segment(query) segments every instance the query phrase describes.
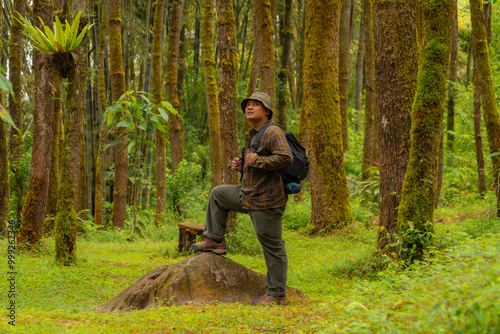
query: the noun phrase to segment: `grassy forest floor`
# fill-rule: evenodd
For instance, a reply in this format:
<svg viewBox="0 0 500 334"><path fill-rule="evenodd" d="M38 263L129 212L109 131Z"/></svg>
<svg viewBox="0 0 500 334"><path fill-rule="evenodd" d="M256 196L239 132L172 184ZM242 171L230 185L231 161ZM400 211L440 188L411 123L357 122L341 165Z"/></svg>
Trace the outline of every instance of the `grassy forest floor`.
<svg viewBox="0 0 500 334"><path fill-rule="evenodd" d="M100 313L95 310L151 269L169 263L179 262L186 257L176 253L177 231L175 223L158 228L147 227L144 238L128 243L126 231L91 231L78 237L78 265L70 267L58 266L54 260L54 239L49 235L35 252L18 250L16 257L16 327L8 325L7 294L9 287L6 255L2 261L4 277L0 281L1 315L0 332L27 333L249 333L257 332L326 333L500 333L500 222L493 214L494 199L491 195L483 201L468 195L453 207L439 209L436 213L434 248L429 252L427 260L402 270L397 261L386 260L382 270L382 260L373 258L376 242L376 230L372 216L369 220L365 211L354 205L356 223L339 232L313 238L306 235L307 228L295 229L293 222L308 210L307 203L289 203L285 219L286 230L284 234L289 257L289 286L302 290L309 298L290 297L288 306L255 307L247 304L216 304L174 306L129 312ZM249 220L243 215L239 220L239 232L228 241L228 257L258 272L265 272L264 260ZM8 241L0 240L0 247L5 251Z"/></svg>

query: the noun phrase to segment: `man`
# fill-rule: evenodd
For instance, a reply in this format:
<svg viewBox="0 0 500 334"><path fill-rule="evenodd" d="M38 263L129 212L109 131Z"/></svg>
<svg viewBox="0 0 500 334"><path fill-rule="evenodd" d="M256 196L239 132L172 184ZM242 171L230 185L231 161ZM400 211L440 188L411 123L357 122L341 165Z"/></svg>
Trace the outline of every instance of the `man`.
<svg viewBox="0 0 500 334"><path fill-rule="evenodd" d="M232 169L243 173L243 185L224 185L216 187L212 190L208 207L205 224L204 240L191 246L195 250L214 253L221 255L226 253L226 243L224 238L229 210L249 214L253 223L256 234L263 249L267 269L266 294L251 304L256 305L261 305L273 303L286 305L287 257L284 242L282 238L282 216L285 210L287 199L281 178L278 170L292 164L293 157L283 132L279 127L275 126L272 120L273 111L270 97L262 92L256 92L251 96L243 100L241 105L242 110L254 128L250 131L250 142L260 130L264 131L258 148L253 152L249 148L249 144L245 147L243 156L232 160ZM268 124L272 125L263 129Z"/></svg>

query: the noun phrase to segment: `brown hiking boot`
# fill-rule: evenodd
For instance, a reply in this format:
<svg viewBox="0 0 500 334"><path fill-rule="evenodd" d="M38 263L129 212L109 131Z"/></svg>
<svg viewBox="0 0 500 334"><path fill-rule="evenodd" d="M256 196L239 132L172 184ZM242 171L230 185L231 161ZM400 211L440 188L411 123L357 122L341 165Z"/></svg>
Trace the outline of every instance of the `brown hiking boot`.
<svg viewBox="0 0 500 334"><path fill-rule="evenodd" d="M268 305L274 303L278 305L285 305L287 304L287 300L286 296L280 296L282 297L267 295L269 294L265 294L265 295L256 300L251 303L251 305Z"/></svg>
<svg viewBox="0 0 500 334"><path fill-rule="evenodd" d="M227 242L223 241L219 243L211 239L207 238L200 242L192 244L191 247L192 248L199 251L204 252L212 252L218 255L222 255L226 253L227 252L226 247L226 243Z"/></svg>

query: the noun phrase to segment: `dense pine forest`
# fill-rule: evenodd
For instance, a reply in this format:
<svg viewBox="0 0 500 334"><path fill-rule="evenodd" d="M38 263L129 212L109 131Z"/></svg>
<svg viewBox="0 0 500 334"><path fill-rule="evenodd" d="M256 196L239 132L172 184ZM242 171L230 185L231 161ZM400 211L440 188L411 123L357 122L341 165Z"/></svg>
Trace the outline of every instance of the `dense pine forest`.
<svg viewBox="0 0 500 334"><path fill-rule="evenodd" d="M0 286L2 330L23 333L67 332L172 333L211 332L446 333L496 333L500 331L500 242L500 120L497 95L500 85L500 2L493 0L111 0L2 0L0 68L0 241L5 269ZM289 196L282 224L289 257L289 286L302 292L291 296L289 306L252 307L244 303L172 305L137 311L101 313L97 309L155 267L177 263L195 254L181 249L178 224L184 222L204 223L210 190L222 184L238 184L240 175L231 169L231 161L241 153L252 127L241 109L241 100L260 90L272 97L274 123L285 131L292 131L307 150L311 168L300 193ZM248 216L231 214L227 230L228 258L258 272L265 272L264 260Z"/></svg>

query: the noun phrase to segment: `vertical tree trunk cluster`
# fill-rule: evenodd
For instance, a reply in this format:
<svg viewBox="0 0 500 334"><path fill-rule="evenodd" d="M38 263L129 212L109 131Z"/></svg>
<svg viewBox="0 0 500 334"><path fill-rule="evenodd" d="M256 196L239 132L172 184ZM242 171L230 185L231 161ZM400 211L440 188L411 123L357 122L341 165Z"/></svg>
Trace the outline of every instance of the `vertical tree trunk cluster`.
<svg viewBox="0 0 500 334"><path fill-rule="evenodd" d="M500 152L500 121L497 104L495 88L492 75L488 45L488 37L485 25L485 15L481 0L470 0L470 7L472 27L473 52L476 65L477 84L479 88L483 108L483 112L492 162L494 174L494 186L497 197L497 216L500 216L500 196L499 185L500 155L497 153Z"/></svg>
<svg viewBox="0 0 500 334"><path fill-rule="evenodd" d="M416 14L416 6L413 0L387 1L375 0L374 8L375 26L375 59L377 94L377 102L380 158L379 162L380 180L380 197L379 214L380 228L378 238L378 248L388 254L392 253L395 249L387 246L394 242L394 235L397 231L396 222L402 187L410 150L411 111L417 85L418 59L418 48L416 36L416 25L409 22L415 22Z"/></svg>
<svg viewBox="0 0 500 334"><path fill-rule="evenodd" d="M308 0L306 13L304 75L304 103L308 134L307 144L311 166L310 171L312 211L311 218L311 223L315 232L332 230L349 224L352 220L343 159L342 128L338 90L338 66L339 0Z"/></svg>
<svg viewBox="0 0 500 334"><path fill-rule="evenodd" d="M407 260L422 259L425 250L430 246L433 221L435 186L437 170L438 151L446 96L447 75L451 37L451 29L453 18L453 8L454 0L433 1L429 0L426 4L425 9L424 48L422 52L422 64L418 74L417 90L412 112L411 141L410 155L403 185L401 199L398 211L398 229L402 237L402 258Z"/></svg>

